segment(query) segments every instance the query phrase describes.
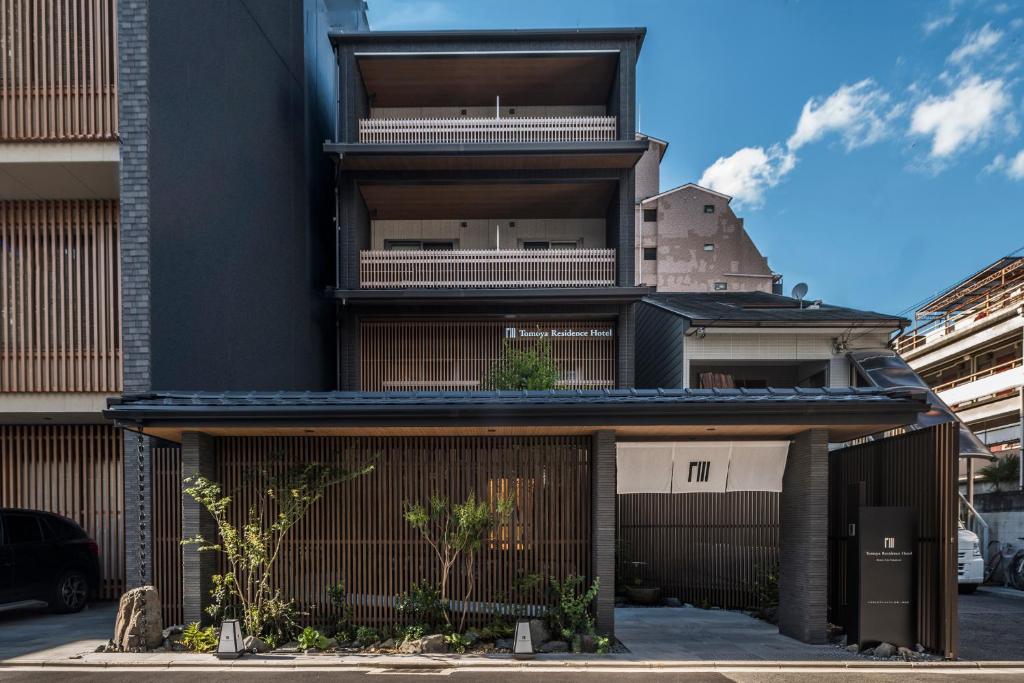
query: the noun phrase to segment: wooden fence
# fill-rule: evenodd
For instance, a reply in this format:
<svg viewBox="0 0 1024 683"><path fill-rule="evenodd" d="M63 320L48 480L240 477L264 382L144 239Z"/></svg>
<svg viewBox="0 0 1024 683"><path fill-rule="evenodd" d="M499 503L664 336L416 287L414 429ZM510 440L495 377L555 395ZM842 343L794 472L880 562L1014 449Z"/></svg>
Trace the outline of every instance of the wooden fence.
<svg viewBox="0 0 1024 683"><path fill-rule="evenodd" d="M117 202L112 200L0 201L0 381L0 392L116 392L121 390L120 265Z"/></svg>
<svg viewBox="0 0 1024 683"><path fill-rule="evenodd" d="M125 589L124 546L123 441L120 431L110 425L0 425L0 507L19 507L49 511L65 516L79 523L99 545L103 578L99 593L100 599L117 599Z"/></svg>
<svg viewBox="0 0 1024 683"><path fill-rule="evenodd" d="M842 625L846 620L848 530L850 521L847 505L850 483L865 482L868 506L906 506L916 508L918 517L917 575L917 625L919 643L950 658L956 657L958 642L957 609L957 521L958 517L957 474L959 455L957 422L948 422L925 429L832 451L829 460L829 622Z"/></svg>
<svg viewBox="0 0 1024 683"><path fill-rule="evenodd" d="M160 594L164 624L181 624L183 620L182 591L182 477L180 447L156 446L151 449L153 461L152 475L153 497L152 533L153 541L153 581Z"/></svg>
<svg viewBox="0 0 1024 683"><path fill-rule="evenodd" d="M617 121L615 116L580 116L576 117L464 118L404 119L361 119L359 123L359 142L378 144L443 144L610 141L616 139Z"/></svg>
<svg viewBox="0 0 1024 683"><path fill-rule="evenodd" d="M476 250L412 251L368 250L360 253L360 287L370 289L413 287L446 288L575 287L613 286L615 282L615 249L575 249L521 250Z"/></svg>
<svg viewBox="0 0 1024 683"><path fill-rule="evenodd" d="M765 583L765 575L778 565L779 493L753 492L674 494L620 494L617 498L617 567L619 588L633 584L637 578L645 585L661 587L663 597L674 597L695 605L706 604L728 608L747 608L758 604L757 585Z"/></svg>
<svg viewBox="0 0 1024 683"><path fill-rule="evenodd" d="M0 120L0 141L114 140L118 133L116 33L116 0L0 0Z"/></svg>
<svg viewBox="0 0 1024 683"><path fill-rule="evenodd" d="M218 479L233 501L230 514L239 523L255 497L248 474L269 456L280 454L277 469L307 462L333 463L352 468L372 462L375 472L332 488L293 531L282 552L276 582L286 599L294 599L312 623L328 623L338 616L330 611L327 588L343 580L358 624L388 624L402 620L393 607L396 597L420 579L439 580L439 566L429 547L403 517L403 504L408 501L426 502L431 494L442 494L461 501L470 493L493 503L499 494L516 496L516 510L512 520L486 543L478 558L477 583L470 600L473 623L488 622L497 602L507 601L516 578L535 573L545 576L590 575L590 439L585 437L443 437L347 438L234 437L216 439ZM544 592L537 588L511 597L517 604L543 605ZM452 578L451 596L464 596L466 581L461 571Z"/></svg>
<svg viewBox="0 0 1024 683"><path fill-rule="evenodd" d="M369 391L468 390L486 388L486 378L500 358L504 340L521 349L536 343L536 337L522 336L521 332L569 332L588 336L549 336L550 348L560 375L559 387L564 388L602 388L615 386L615 353L614 324L606 321L566 322L535 320L495 321L435 320L366 320L361 323L361 389ZM509 338L509 328L515 331L516 337Z"/></svg>

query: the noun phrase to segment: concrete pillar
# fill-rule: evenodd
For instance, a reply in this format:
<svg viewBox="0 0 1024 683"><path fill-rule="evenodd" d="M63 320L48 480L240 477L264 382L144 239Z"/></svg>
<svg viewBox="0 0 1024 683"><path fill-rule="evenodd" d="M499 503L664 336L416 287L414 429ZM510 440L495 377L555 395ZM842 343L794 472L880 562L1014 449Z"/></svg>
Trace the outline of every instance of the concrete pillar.
<svg viewBox="0 0 1024 683"><path fill-rule="evenodd" d="M606 430L594 433L591 455L591 561L593 576L599 579L599 591L595 601L596 630L601 634L614 634L614 623L616 495L616 452L614 432Z"/></svg>
<svg viewBox="0 0 1024 683"><path fill-rule="evenodd" d="M779 594L779 633L807 643L822 644L827 642L827 544L828 494L828 438L826 429L812 429L798 435L791 445L784 474L780 505Z"/></svg>
<svg viewBox="0 0 1024 683"><path fill-rule="evenodd" d="M200 553L194 543L182 547L183 572L182 577L183 612L184 623L210 621L204 610L210 602L209 594L212 587L212 577L216 570L216 554L209 551ZM215 477L214 439L207 434L196 432L185 432L182 436L181 455L182 479L199 475L211 479ZM182 492L182 535L184 539L201 535L208 540L215 541L218 535L214 519L190 496Z"/></svg>

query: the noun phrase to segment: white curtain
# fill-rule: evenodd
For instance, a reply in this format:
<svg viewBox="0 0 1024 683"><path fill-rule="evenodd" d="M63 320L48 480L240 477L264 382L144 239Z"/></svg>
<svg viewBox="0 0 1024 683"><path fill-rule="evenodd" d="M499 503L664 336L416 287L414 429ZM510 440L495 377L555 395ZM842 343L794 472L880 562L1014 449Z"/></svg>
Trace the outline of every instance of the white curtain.
<svg viewBox="0 0 1024 683"><path fill-rule="evenodd" d="M617 493L684 493L740 491L780 491L789 447L789 441L758 441L706 442L625 442L617 444Z"/></svg>

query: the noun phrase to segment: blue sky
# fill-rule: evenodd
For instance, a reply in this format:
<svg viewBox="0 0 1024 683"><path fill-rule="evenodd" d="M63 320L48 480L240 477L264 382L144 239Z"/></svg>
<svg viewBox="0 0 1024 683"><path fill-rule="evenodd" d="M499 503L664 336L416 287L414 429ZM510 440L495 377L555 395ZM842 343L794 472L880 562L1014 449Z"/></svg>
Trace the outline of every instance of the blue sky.
<svg viewBox="0 0 1024 683"><path fill-rule="evenodd" d="M662 190L687 182L699 182L734 196L733 206L773 268L784 275L787 292L799 280L809 283L811 299L896 313L1024 244L1024 0L961 1L713 0L369 0L372 30L635 26L649 29L638 67L639 129L671 143L662 166Z"/></svg>

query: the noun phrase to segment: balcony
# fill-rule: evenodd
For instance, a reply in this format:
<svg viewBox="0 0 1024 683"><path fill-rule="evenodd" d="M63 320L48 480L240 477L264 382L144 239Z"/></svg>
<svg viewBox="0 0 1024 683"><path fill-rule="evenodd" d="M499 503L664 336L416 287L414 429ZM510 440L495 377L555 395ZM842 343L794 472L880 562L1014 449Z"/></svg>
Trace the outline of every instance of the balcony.
<svg viewBox="0 0 1024 683"><path fill-rule="evenodd" d="M599 142L616 140L617 121L615 116L574 116L568 117L472 118L447 118L413 119L379 118L361 119L359 123L359 142L366 144L437 144Z"/></svg>
<svg viewBox="0 0 1024 683"><path fill-rule="evenodd" d="M360 253L360 287L364 289L428 288L518 288L607 287L615 285L615 267L616 253L614 249L504 249L498 250L395 251L385 250L367 250Z"/></svg>

